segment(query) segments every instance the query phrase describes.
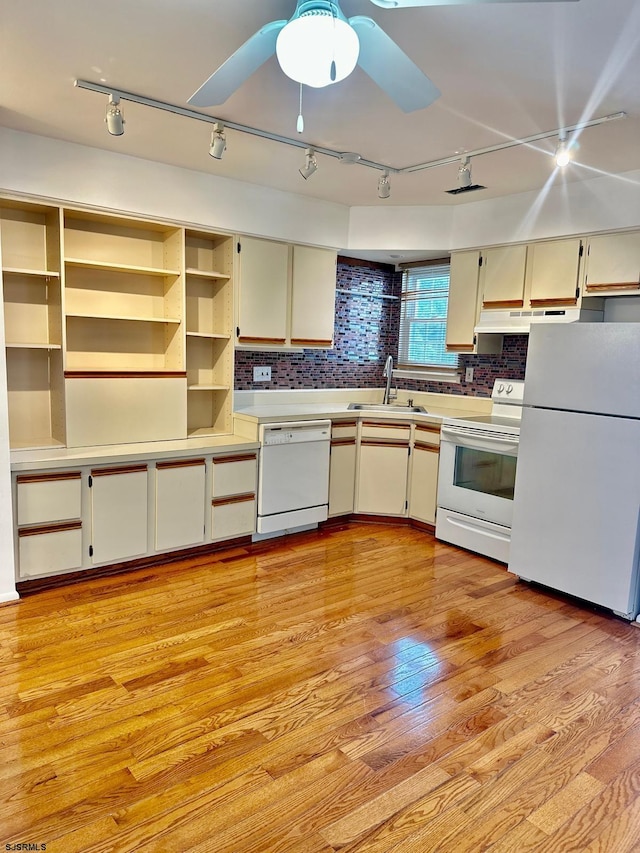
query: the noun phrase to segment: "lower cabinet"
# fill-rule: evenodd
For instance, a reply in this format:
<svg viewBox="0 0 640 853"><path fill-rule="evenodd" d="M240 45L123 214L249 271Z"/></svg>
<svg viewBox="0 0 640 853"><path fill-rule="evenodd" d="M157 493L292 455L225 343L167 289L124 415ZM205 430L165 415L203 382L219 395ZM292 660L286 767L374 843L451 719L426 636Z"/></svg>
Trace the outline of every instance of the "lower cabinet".
<svg viewBox="0 0 640 853"><path fill-rule="evenodd" d="M409 496L409 517L428 524L435 525L439 455L440 426L419 425L415 427L411 466Z"/></svg>
<svg viewBox="0 0 640 853"><path fill-rule="evenodd" d="M65 471L49 473L23 474L16 477L15 496L15 517L17 524L17 552L21 578L35 578L80 568L82 563L81 471Z"/></svg>
<svg viewBox="0 0 640 853"><path fill-rule="evenodd" d="M202 544L205 539L206 458L182 459L156 463L155 547L155 551L164 551Z"/></svg>
<svg viewBox="0 0 640 853"><path fill-rule="evenodd" d="M91 469L91 560L93 564L116 562L144 555L148 551L147 530L148 508L148 473L147 464Z"/></svg>
<svg viewBox="0 0 640 853"><path fill-rule="evenodd" d="M367 514L377 514L391 516L407 516L407 491L411 424L364 422L362 426L359 453L357 487L356 512Z"/></svg>
<svg viewBox="0 0 640 853"><path fill-rule="evenodd" d="M332 425L330 459L329 490L329 499L328 516L336 516L354 513L355 484L357 449L356 437L357 433L357 421L353 421L337 421Z"/></svg>
<svg viewBox="0 0 640 853"><path fill-rule="evenodd" d="M212 459L213 475L211 513L211 541L220 541L255 533L256 525L257 452L222 455Z"/></svg>

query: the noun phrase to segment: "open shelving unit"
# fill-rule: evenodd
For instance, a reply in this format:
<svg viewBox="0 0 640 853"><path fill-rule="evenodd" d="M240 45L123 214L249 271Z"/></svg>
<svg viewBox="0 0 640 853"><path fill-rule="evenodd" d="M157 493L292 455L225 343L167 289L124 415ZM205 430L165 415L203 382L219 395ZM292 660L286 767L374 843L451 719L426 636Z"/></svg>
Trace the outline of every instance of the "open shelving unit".
<svg viewBox="0 0 640 853"><path fill-rule="evenodd" d="M188 434L196 436L218 433L232 432L233 341L232 337L233 315L232 271L233 265L233 241L231 237L214 235L204 232L187 230L185 234L186 318L187 418Z"/></svg>
<svg viewBox="0 0 640 853"><path fill-rule="evenodd" d="M60 209L52 207L2 199L0 203L0 241L1 249L10 442L13 447L46 447L65 444L64 399L62 363L62 321L60 257Z"/></svg>
<svg viewBox="0 0 640 853"><path fill-rule="evenodd" d="M165 222L153 222L129 216L10 198L0 200L0 230L11 446L16 448L126 443L222 434L232 432L233 362L233 237Z"/></svg>

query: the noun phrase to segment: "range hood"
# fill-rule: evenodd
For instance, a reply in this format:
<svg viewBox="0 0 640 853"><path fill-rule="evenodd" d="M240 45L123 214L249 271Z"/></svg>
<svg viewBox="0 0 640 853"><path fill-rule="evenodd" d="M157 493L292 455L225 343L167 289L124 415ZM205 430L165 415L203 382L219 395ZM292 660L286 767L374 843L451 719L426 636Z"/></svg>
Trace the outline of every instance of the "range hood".
<svg viewBox="0 0 640 853"><path fill-rule="evenodd" d="M532 324L545 323L602 322L603 318L603 309L596 310L582 307L557 307L553 308L519 309L514 310L506 309L489 309L481 311L478 322L474 330L477 334L489 333L510 334L528 334Z"/></svg>

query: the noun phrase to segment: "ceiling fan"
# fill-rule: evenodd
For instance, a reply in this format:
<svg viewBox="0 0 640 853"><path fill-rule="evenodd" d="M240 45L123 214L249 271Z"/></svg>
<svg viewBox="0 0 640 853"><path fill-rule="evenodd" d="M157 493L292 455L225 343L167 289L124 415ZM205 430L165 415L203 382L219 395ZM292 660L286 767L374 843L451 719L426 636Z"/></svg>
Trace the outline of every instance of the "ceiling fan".
<svg viewBox="0 0 640 853"><path fill-rule="evenodd" d="M345 17L337 0L298 0L291 19L274 21L265 25L228 58L189 99L190 104L206 107L223 103L263 64L275 53L284 73L298 83L318 88L333 84L347 77L358 64L378 86L406 113L427 107L441 94L433 83L373 19L363 16ZM388 9L442 5L470 5L495 2L558 2L562 0L370 0L377 6Z"/></svg>

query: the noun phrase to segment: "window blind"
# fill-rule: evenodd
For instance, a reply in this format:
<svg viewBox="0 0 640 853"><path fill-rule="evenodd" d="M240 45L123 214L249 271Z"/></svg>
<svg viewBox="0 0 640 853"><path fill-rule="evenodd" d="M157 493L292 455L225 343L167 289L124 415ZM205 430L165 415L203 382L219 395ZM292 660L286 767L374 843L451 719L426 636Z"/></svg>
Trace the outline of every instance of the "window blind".
<svg viewBox="0 0 640 853"><path fill-rule="evenodd" d="M409 367L432 367L455 369L458 364L458 356L454 353L447 353L445 345L450 263L447 261L421 266L413 266L404 270L402 287L398 361L400 366Z"/></svg>

